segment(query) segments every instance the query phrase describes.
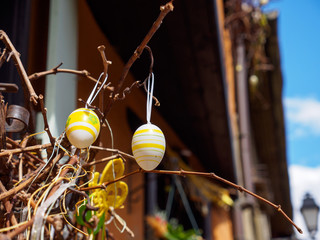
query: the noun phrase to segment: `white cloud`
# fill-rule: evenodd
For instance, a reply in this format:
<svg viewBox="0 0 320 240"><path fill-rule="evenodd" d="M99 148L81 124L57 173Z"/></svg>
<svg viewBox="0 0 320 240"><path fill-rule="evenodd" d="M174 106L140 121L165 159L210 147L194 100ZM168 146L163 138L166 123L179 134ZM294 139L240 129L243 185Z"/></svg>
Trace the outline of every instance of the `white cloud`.
<svg viewBox="0 0 320 240"><path fill-rule="evenodd" d="M285 114L288 125L289 137L300 137L310 135L310 134L315 135L320 135L320 103L317 99L311 98L286 98L284 101L285 110Z"/></svg>
<svg viewBox="0 0 320 240"><path fill-rule="evenodd" d="M299 239L309 239L309 234L307 230L302 216L300 211L305 193L309 192L315 200L316 204L320 206L320 193L319 189L320 185L320 167L314 168L305 167L305 166L292 165L289 167L290 187L291 195L291 199L293 207L294 218L294 222L303 230L304 234L300 235L297 231L296 234ZM320 239L320 232L318 231L316 239ZM320 220L319 218L318 227L319 231L320 231Z"/></svg>

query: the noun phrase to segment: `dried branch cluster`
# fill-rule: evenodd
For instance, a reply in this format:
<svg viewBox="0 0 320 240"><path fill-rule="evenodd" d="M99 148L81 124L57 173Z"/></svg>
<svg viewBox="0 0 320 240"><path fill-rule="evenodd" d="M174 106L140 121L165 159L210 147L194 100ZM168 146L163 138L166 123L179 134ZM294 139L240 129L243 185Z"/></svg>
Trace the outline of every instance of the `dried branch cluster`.
<svg viewBox="0 0 320 240"><path fill-rule="evenodd" d="M124 161L135 159L131 155L114 149L91 146L89 151L74 148L62 134L56 139L52 136L46 115L47 111L44 105L43 96L35 93L31 82L49 74L68 73L83 76L89 80L97 82L86 69L81 71L60 68L61 64L50 70L28 76L20 60L19 54L4 31L0 31L0 40L5 44L5 48L0 53L0 67L6 61L13 60L30 97L30 101L35 105L40 104L45 130L51 142L38 145L32 140L34 135L25 134L21 140L17 141L6 136L4 127L6 111L6 106L1 97L0 102L0 130L1 144L0 161L2 165L0 172L0 199L1 203L0 216L5 216L0 218L0 239L11 239L17 236L19 240L26 238L39 239L41 235L47 237L54 233L56 238L61 238L64 231L68 230L68 239L76 239L83 235L91 234L86 229L101 229L96 235L97 240L107 235L112 238L112 233L103 233L106 229L100 226L99 220L95 215L86 220L87 211L97 211L87 193L96 189L104 189L111 184L138 173L146 173L141 169L127 174L108 182L89 187L88 184L91 180L90 167L119 157ZM100 93L101 97L108 96L105 100L101 99L99 107L93 106L101 115L101 123L105 119L115 101L122 99L129 93L132 87L142 85L139 81L121 92L126 77L132 65L146 48L152 57L151 50L146 46L167 14L173 10L172 1L161 7L160 14L147 35L143 40L125 66L117 86L104 86ZM191 172L182 170L174 171L152 170L156 174L197 175L215 179L231 186L242 192L248 193L272 206L280 212L301 232L299 228L287 217L280 207L243 188L212 173ZM105 77L108 72L108 68L111 63L105 56L105 46L99 46L98 50L101 55ZM107 151L112 153L111 157L89 161L88 155L99 151ZM124 228L129 235L134 236L133 232L124 223L114 210L110 208L107 213L113 216ZM79 204L83 204L85 210L80 213L84 225L79 224L77 217L80 208ZM61 158L67 159L67 163L62 163ZM108 91L108 95L104 93L104 89Z"/></svg>

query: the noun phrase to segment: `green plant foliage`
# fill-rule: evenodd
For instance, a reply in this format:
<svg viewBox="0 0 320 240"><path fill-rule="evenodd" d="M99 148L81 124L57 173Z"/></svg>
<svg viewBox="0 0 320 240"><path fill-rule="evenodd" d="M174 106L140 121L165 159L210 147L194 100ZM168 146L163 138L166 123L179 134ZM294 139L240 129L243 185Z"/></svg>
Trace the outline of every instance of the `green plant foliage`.
<svg viewBox="0 0 320 240"><path fill-rule="evenodd" d="M76 214L76 219L77 223L83 226L86 226L87 228L88 233L91 234L93 230L93 234L95 235L98 234L101 229L103 230L105 228L103 228L105 220L105 216L104 212L99 221L97 225L94 229L88 227L88 224L85 224L83 217L82 217L84 213L86 206L87 201L86 201L79 207L78 212L80 214ZM92 218L92 214L96 215L96 212L94 211L87 211L85 217L85 221L89 223Z"/></svg>
<svg viewBox="0 0 320 240"><path fill-rule="evenodd" d="M195 240L202 239L200 235L196 231L192 229L186 230L184 230L184 227L180 224L177 223L177 220L173 219L172 219L168 222L167 227L168 232L167 232L165 237L169 240Z"/></svg>

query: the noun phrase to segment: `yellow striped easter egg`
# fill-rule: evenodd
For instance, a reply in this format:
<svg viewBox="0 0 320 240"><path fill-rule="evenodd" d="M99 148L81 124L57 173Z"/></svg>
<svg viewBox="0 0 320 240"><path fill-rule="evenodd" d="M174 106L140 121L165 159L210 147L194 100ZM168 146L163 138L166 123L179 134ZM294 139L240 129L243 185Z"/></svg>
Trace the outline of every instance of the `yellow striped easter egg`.
<svg viewBox="0 0 320 240"><path fill-rule="evenodd" d="M136 161L141 168L148 171L156 168L159 164L164 156L166 144L164 135L160 128L150 123L148 123L139 127L135 132L132 139L132 149L133 155Z"/></svg>
<svg viewBox="0 0 320 240"><path fill-rule="evenodd" d="M84 108L80 108L73 111L69 116L67 120L65 129L67 137L71 144L78 148L86 148L90 146L97 138L99 134L100 130L100 122L98 117L95 112L89 109Z"/></svg>

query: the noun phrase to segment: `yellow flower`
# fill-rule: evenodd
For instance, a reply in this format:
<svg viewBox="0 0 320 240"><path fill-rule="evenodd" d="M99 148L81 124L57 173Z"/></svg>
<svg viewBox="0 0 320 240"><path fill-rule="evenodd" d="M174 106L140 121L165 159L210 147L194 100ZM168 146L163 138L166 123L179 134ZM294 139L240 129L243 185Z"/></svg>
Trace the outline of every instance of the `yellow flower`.
<svg viewBox="0 0 320 240"><path fill-rule="evenodd" d="M106 217L108 214L109 207L113 207L114 209L121 208L123 204L126 199L128 192L128 187L126 183L122 181L118 181L109 185L104 189L97 189L93 190L93 192L90 196L92 199L94 206L99 207L99 210L97 211L97 215L100 219L104 212ZM93 180L89 183L89 187L100 185L104 183L110 182L122 176L124 172L124 164L122 159L118 158L108 162L103 171L100 178L100 172L95 172L94 175Z"/></svg>

